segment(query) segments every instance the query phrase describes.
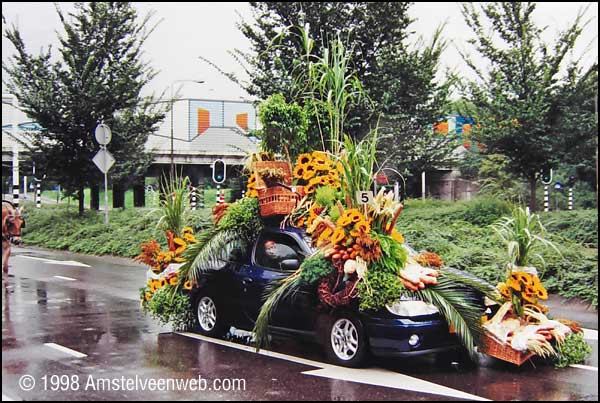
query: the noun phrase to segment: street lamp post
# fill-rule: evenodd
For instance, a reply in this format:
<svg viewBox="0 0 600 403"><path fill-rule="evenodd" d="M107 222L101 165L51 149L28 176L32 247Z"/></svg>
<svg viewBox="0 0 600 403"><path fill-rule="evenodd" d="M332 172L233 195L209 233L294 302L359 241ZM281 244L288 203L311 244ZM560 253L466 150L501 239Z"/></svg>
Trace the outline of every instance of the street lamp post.
<svg viewBox="0 0 600 403"><path fill-rule="evenodd" d="M170 167L171 175L173 178L174 174L174 133L173 116L174 102L173 85L178 82L193 82L201 84L205 81L201 80L181 79L183 80L175 80L171 83L170 88L170 98L171 108L170 115L171 119L170 128Z"/></svg>

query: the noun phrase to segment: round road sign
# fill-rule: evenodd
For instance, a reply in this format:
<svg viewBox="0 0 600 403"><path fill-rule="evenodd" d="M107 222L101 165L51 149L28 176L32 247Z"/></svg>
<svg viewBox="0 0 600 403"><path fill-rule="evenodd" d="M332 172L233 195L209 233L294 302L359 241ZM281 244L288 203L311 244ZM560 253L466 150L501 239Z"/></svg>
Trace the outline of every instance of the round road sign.
<svg viewBox="0 0 600 403"><path fill-rule="evenodd" d="M103 124L100 124L96 127L95 132L95 137L97 141L100 145L106 145L110 143L112 134L110 129L107 125Z"/></svg>

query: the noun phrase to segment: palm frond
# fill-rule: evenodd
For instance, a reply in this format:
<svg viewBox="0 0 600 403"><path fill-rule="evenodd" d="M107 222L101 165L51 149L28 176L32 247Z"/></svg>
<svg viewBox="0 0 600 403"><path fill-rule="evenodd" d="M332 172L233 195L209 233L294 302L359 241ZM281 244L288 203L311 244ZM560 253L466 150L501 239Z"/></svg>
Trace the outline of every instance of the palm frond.
<svg viewBox="0 0 600 403"><path fill-rule="evenodd" d="M483 313L481 307L476 302L469 298L467 292L453 281L449 276L441 276L437 285L415 292L411 292L414 296L437 307L441 314L449 324L453 326L461 343L473 358L475 357L475 347L483 330L480 325L480 319Z"/></svg>
<svg viewBox="0 0 600 403"><path fill-rule="evenodd" d="M179 271L190 280L197 281L202 273L211 270L218 270L224 267L227 258L235 247L245 246L245 241L237 231L231 230L216 229L204 232L199 237L198 242L190 245L184 252L182 256L186 261Z"/></svg>
<svg viewBox="0 0 600 403"><path fill-rule="evenodd" d="M258 352L262 346L268 345L268 328L271 315L276 308L279 302L289 296L299 288L300 284L300 276L301 270L299 269L286 278L285 279L270 283L270 284L265 291L264 297L265 301L261 308L254 327L253 332L255 333L256 347L256 351Z"/></svg>

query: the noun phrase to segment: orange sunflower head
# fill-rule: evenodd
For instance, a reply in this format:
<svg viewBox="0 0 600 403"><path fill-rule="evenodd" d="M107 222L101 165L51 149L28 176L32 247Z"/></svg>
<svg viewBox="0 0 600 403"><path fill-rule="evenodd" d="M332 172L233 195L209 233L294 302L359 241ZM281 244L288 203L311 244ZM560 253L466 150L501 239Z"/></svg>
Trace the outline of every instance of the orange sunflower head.
<svg viewBox="0 0 600 403"><path fill-rule="evenodd" d="M548 294L546 289L545 289L541 283L536 285L532 288L535 290L535 296L539 299L545 300L548 298Z"/></svg>
<svg viewBox="0 0 600 403"><path fill-rule="evenodd" d="M534 293L530 293L524 292L525 293L521 293L522 299L530 303L535 304L536 302Z"/></svg>
<svg viewBox="0 0 600 403"><path fill-rule="evenodd" d="M337 244L341 242L345 239L346 235L346 234L343 228L339 227L337 227L331 236L330 240L333 244Z"/></svg>
<svg viewBox="0 0 600 403"><path fill-rule="evenodd" d="M296 179L303 179L305 171L305 165L303 164L298 164L294 169L294 170L293 174Z"/></svg>
<svg viewBox="0 0 600 403"><path fill-rule="evenodd" d="M517 275L518 279L523 285L528 286L533 286L534 284L534 280L533 278L534 276L528 273L524 272L516 272L515 274Z"/></svg>
<svg viewBox="0 0 600 403"><path fill-rule="evenodd" d="M303 178L305 180L309 180L315 175L316 171L315 167L312 163L308 163L310 164L305 165L305 167L302 179Z"/></svg>
<svg viewBox="0 0 600 403"><path fill-rule="evenodd" d="M354 225L354 229L351 233L350 235L354 237L357 237L362 233L368 234L369 233L371 229L369 223L363 220L361 220Z"/></svg>
<svg viewBox="0 0 600 403"><path fill-rule="evenodd" d="M510 287L509 287L504 283L499 283L497 286L497 288L500 292L503 297L507 299L510 299L512 294L511 291Z"/></svg>
<svg viewBox="0 0 600 403"><path fill-rule="evenodd" d="M300 154L297 159L297 165L305 165L311 162L312 162L313 158L311 154L305 153L301 154Z"/></svg>

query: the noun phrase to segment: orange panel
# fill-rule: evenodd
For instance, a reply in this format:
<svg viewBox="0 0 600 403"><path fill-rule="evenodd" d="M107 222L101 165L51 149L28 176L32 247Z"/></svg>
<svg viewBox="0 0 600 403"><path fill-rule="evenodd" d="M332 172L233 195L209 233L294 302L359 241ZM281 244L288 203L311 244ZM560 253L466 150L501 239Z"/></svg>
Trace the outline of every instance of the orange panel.
<svg viewBox="0 0 600 403"><path fill-rule="evenodd" d="M236 117L236 125L245 130L248 130L248 115L247 113L243 113L241 114L237 114Z"/></svg>
<svg viewBox="0 0 600 403"><path fill-rule="evenodd" d="M207 110L201 108L197 108L197 135L201 135L203 133L209 128L210 124L210 112Z"/></svg>

